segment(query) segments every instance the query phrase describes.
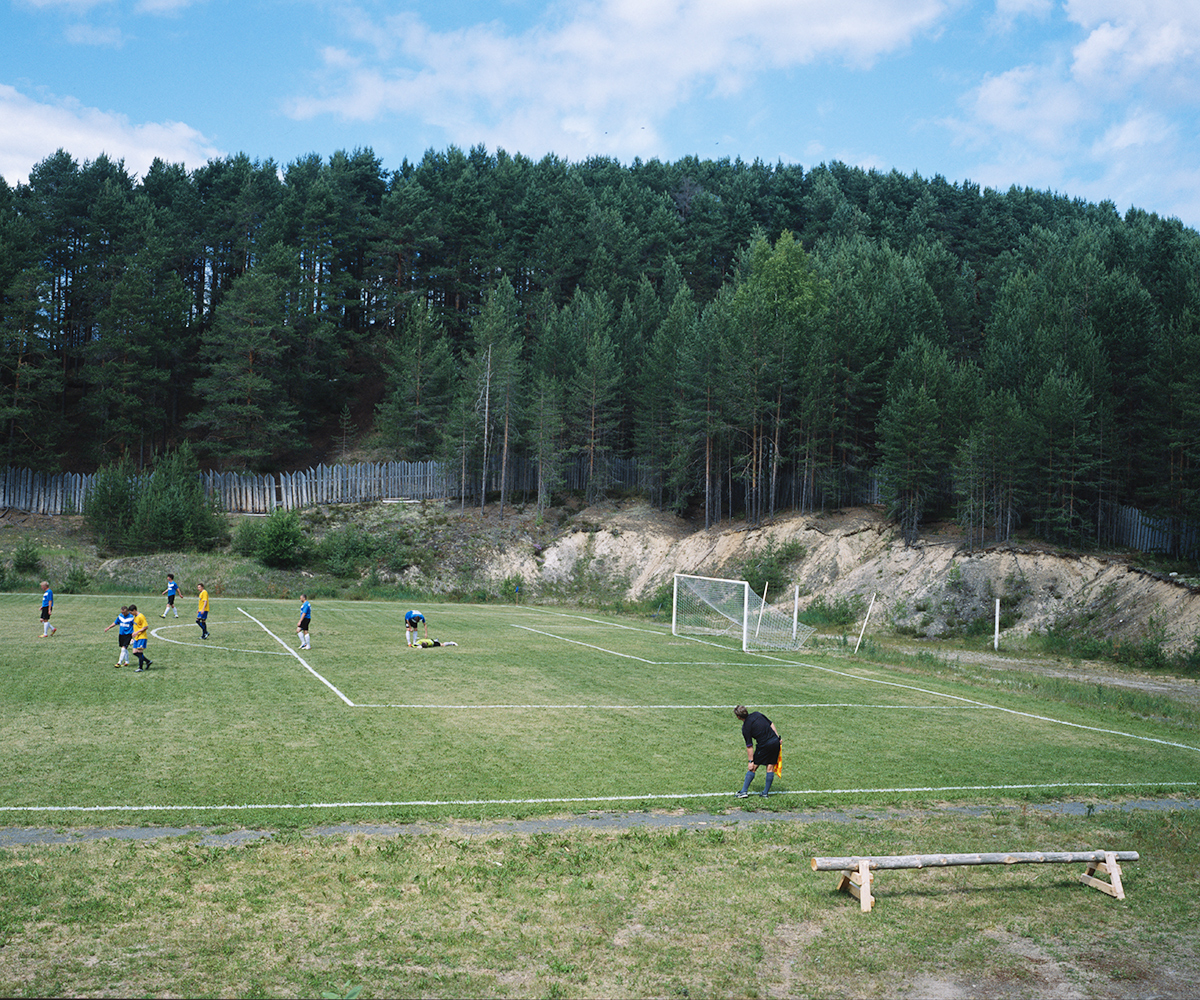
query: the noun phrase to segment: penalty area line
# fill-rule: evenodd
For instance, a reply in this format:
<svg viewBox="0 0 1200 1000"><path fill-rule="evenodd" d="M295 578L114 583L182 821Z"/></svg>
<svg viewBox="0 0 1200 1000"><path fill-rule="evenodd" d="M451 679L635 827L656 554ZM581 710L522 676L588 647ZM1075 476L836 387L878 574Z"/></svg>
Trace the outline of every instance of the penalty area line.
<svg viewBox="0 0 1200 1000"><path fill-rule="evenodd" d="M347 705L351 707L356 707L354 703L335 686L320 674L286 642L268 628L260 621L239 606L238 611L260 626L264 632L273 638L293 656L315 677L325 685Z"/></svg>
<svg viewBox="0 0 1200 1000"><path fill-rule="evenodd" d="M734 793L724 790L712 792L682 793L635 793L626 795L492 799L454 799L241 804L208 805L24 806L0 806L0 813L129 812L182 812L420 807L493 805L498 806L523 805L610 803L644 801L680 801L704 799L734 799ZM1078 782L878 788L854 788L778 790L772 792L771 799L791 796L871 795L989 791L1017 791L1063 789L1175 787L1197 787L1197 782Z"/></svg>
<svg viewBox="0 0 1200 1000"><path fill-rule="evenodd" d="M568 643L578 645L614 656L634 660L649 665L662 665L653 661L630 654L622 653L606 648L572 639L562 636L521 625L512 624L512 627L517 628Z"/></svg>

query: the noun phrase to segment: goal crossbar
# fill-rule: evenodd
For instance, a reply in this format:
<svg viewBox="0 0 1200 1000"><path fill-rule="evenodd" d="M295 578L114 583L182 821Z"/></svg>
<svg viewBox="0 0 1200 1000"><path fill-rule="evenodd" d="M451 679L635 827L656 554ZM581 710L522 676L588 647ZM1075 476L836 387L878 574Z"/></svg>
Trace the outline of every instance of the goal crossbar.
<svg viewBox="0 0 1200 1000"><path fill-rule="evenodd" d="M747 581L679 574L674 575L672 635L691 635L729 636L740 640L744 651L767 649L795 650L800 648L816 630L798 621L799 587L789 607L768 604L754 592Z"/></svg>

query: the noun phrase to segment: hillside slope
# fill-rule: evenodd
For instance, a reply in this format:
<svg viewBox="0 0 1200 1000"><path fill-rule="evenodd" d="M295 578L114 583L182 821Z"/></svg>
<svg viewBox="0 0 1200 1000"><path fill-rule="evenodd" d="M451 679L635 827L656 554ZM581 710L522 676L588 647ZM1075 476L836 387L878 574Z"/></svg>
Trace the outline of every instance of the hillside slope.
<svg viewBox="0 0 1200 1000"><path fill-rule="evenodd" d="M791 583L801 587L801 607L815 600L859 599L864 610L874 595L873 621L887 622L910 635L937 637L974 625L990 636L996 598L1001 598L1009 633L1019 636L1065 619L1086 624L1089 635L1128 641L1158 638L1169 653L1191 648L1200 632L1200 587L1138 569L1119 556L1062 554L1043 547L1014 544L969 552L957 537L933 534L908 547L878 509L867 508L817 515L784 514L770 524L749 530L741 523L693 531L685 521L638 502L602 504L579 511L560 535L539 541L530 533L525 544L505 545L483 560L480 573L494 581L516 576L535 592L564 588L590 576L628 599L647 599L676 572L740 578L743 565L758 553L797 542L805 554L789 566Z"/></svg>

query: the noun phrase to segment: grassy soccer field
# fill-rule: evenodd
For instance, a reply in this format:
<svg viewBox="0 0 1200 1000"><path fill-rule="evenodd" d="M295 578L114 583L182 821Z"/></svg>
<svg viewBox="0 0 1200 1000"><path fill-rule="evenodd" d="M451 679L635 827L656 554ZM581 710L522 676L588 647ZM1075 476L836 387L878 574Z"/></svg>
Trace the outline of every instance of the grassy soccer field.
<svg viewBox="0 0 1200 1000"><path fill-rule="evenodd" d="M62 595L55 604L56 636L39 640L38 599L31 595L0 595L0 643L7 665L0 710L5 741L0 788L0 824L163 823L299 824L349 820L523 816L593 808L730 808L746 759L731 707L740 702L769 714L784 738L784 769L770 800L748 799L748 808L999 799L1195 791L1200 772L1200 744L1193 731L1100 705L1079 708L1014 690L990 690L813 651L750 656L726 643L671 637L669 625L601 614L521 607L426 605L430 636L460 646L418 651L406 650L400 604L316 601L310 652L297 649L298 601L215 598L206 642L194 623L194 599L181 599L179 619L161 619L162 601L133 596L151 623L150 672L116 669L116 630L105 634L122 601L109 597Z"/></svg>

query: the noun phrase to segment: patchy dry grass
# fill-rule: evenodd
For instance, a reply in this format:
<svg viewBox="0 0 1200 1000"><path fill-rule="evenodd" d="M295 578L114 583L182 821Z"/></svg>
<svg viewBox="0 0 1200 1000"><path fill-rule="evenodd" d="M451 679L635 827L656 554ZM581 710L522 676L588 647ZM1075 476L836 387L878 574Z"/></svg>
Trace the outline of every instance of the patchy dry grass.
<svg viewBox="0 0 1200 1000"><path fill-rule="evenodd" d="M1200 973L1193 946L1200 924L1193 857L1200 815L1179 811L1078 818L1032 812L1015 823L931 813L918 820L866 820L856 823L761 823L700 831L462 835L450 829L426 835L301 837L295 833L235 848L205 846L192 837L129 844L113 840L11 849L0 854L0 991L6 995L311 996L361 986L362 996L685 997L1079 996L1084 997L1186 996ZM810 871L810 856L875 852L1086 849L1139 849L1143 861L1125 866L1125 902L1079 885L1077 865L882 873L876 881L877 908L863 915L852 898L834 893L834 875Z"/></svg>

